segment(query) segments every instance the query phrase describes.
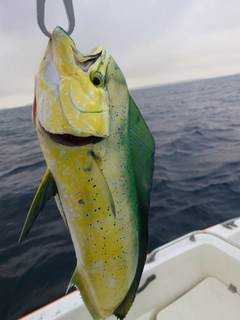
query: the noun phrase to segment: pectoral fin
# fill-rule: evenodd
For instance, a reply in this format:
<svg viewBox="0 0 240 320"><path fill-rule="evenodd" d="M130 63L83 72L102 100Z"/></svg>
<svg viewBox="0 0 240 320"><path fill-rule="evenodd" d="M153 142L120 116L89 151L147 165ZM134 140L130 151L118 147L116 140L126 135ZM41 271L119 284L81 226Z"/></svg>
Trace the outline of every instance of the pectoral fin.
<svg viewBox="0 0 240 320"><path fill-rule="evenodd" d="M108 185L104 176L93 157L91 157L91 162L90 166L88 170L91 170L92 176L93 177L95 181L97 181L101 187L102 193L104 194L106 202L108 205L113 214L114 218L116 218L116 213L114 201L110 190Z"/></svg>
<svg viewBox="0 0 240 320"><path fill-rule="evenodd" d="M25 222L20 236L19 241L20 242L26 237L30 230L40 211L42 211L46 202L52 197L56 195L58 192L55 181L49 169L47 169L47 170L36 193L28 213Z"/></svg>
<svg viewBox="0 0 240 320"><path fill-rule="evenodd" d="M67 229L69 230L69 229L66 217L61 201L58 192L55 196L55 200L60 213L63 219Z"/></svg>

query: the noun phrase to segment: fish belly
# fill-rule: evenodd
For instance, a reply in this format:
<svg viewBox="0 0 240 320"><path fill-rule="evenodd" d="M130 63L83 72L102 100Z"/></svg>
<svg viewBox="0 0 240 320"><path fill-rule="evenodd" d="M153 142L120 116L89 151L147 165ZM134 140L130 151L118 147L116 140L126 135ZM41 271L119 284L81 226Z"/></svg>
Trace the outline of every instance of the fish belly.
<svg viewBox="0 0 240 320"><path fill-rule="evenodd" d="M130 173L129 162L126 157L115 157L109 153L98 162L100 174L104 174L114 201L116 217L112 211L99 179L96 178L97 174L93 170L91 165L92 157L88 149L80 149L67 147L59 145L55 146L47 146L42 144L42 149L47 163L54 177L65 214L77 257L77 266L72 280L77 286L86 304L94 319L103 319L113 314L126 295L133 280L136 271L138 259L138 232L137 201L133 178Z"/></svg>

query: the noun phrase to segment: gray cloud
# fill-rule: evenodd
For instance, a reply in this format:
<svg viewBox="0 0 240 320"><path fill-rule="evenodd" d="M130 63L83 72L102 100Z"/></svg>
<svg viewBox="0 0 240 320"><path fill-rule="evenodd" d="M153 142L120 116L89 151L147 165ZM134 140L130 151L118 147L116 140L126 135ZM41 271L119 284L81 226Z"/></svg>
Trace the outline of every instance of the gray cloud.
<svg viewBox="0 0 240 320"><path fill-rule="evenodd" d="M240 33L240 22L239 18L240 4L239 0L181 0L147 0L127 0L87 0L73 0L76 19L76 27L72 36L78 48L83 52L88 52L98 44L102 44L116 60L124 73L130 87L145 86L160 83L223 75L240 72L240 44L238 40ZM0 61L0 108L6 103L6 97L1 104L1 97L14 94L24 94L25 98L33 94L34 77L43 54L48 40L39 30L36 20L36 3L32 0L12 0L2 1L0 7L0 38L1 42ZM57 24L67 29L67 21L62 1L58 0L46 0L46 26L51 31Z"/></svg>

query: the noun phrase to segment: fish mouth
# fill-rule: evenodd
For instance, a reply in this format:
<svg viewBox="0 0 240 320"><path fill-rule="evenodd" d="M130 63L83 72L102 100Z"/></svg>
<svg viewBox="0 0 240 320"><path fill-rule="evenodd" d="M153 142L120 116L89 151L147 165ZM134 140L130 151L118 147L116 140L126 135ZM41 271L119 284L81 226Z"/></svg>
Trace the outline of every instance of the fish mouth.
<svg viewBox="0 0 240 320"><path fill-rule="evenodd" d="M83 71L86 72L88 72L89 68L95 63L102 54L102 51L95 53L97 54L82 55L76 48L72 48L75 60L76 65Z"/></svg>
<svg viewBox="0 0 240 320"><path fill-rule="evenodd" d="M69 134L55 134L47 131L41 126L42 129L50 138L52 140L56 143L58 143L66 146L75 147L83 146L85 145L98 143L104 138L100 137L93 136L83 137L76 136Z"/></svg>

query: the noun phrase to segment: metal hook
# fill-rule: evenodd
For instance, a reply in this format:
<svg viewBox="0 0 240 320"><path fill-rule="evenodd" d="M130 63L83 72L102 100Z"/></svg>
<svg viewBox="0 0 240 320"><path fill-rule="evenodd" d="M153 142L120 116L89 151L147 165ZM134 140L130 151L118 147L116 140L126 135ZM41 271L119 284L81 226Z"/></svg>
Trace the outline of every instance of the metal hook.
<svg viewBox="0 0 240 320"><path fill-rule="evenodd" d="M45 1L47 0L36 0L37 2L37 18L38 24L41 30L44 34L45 35L50 38L51 37L51 33L46 29L45 22ZM75 26L75 19L73 5L72 0L63 0L67 16L69 24L68 32L69 36L73 31Z"/></svg>

